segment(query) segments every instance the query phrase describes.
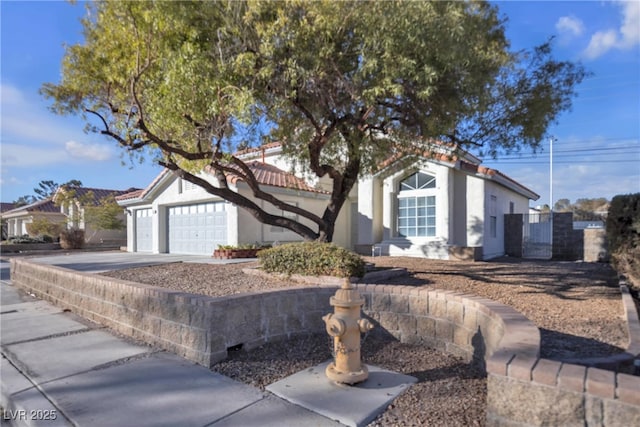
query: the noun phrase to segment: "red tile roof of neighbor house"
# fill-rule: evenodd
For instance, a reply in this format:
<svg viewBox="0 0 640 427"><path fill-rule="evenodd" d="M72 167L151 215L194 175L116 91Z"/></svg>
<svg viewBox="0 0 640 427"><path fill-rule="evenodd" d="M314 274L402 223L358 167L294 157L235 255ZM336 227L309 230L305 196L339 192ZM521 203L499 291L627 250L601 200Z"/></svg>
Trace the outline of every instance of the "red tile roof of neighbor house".
<svg viewBox="0 0 640 427"><path fill-rule="evenodd" d="M7 214L21 212L37 212L58 213L60 212L60 208L54 204L51 198L47 198L49 199L40 200L30 204L21 206L2 213Z"/></svg>
<svg viewBox="0 0 640 427"><path fill-rule="evenodd" d="M16 207L14 203L0 202L0 213L4 213L4 212L12 210Z"/></svg>
<svg viewBox="0 0 640 427"><path fill-rule="evenodd" d="M113 196L117 197L123 195L130 193L134 191L143 191L137 188L131 188L124 190L117 190L105 189L82 187L73 187L68 189L74 192L76 197L80 198L81 197L89 195L93 195L93 200L97 202L98 201L106 197ZM65 191L65 188L61 187L58 191Z"/></svg>

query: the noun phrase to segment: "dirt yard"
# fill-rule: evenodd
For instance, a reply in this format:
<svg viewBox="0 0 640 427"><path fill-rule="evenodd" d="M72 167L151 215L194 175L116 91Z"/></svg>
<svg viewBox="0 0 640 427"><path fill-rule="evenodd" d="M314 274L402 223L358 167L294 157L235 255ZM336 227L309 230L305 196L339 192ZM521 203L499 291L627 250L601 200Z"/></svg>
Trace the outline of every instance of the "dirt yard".
<svg viewBox="0 0 640 427"><path fill-rule="evenodd" d="M623 312L616 272L606 264L530 261L507 259L489 262L465 262L426 260L414 258L378 257L365 259L381 267L406 267L409 275L388 280L385 284L407 285L450 290L485 297L511 306L522 313L538 326L541 332L541 356L558 360L611 355L621 351L628 339L622 316ZM454 426L485 425L486 378L473 367L455 358L422 346L408 345L387 339L369 337L363 344L362 353L365 362L417 377L419 382L393 402L371 426ZM286 281L267 279L242 273L243 268L258 265L254 263L225 265L180 263L110 272L105 275L197 294L219 296L301 285ZM331 358L329 337L322 335L310 335L285 342L271 343L249 352L238 351L212 369L221 373L261 388L282 378Z"/></svg>

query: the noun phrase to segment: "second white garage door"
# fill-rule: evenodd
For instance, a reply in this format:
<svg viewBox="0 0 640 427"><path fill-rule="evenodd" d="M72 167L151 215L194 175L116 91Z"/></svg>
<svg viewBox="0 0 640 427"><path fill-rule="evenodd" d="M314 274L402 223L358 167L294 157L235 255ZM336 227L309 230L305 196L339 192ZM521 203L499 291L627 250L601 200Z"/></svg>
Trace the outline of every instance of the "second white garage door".
<svg viewBox="0 0 640 427"><path fill-rule="evenodd" d="M168 217L168 252L178 254L212 255L218 245L227 243L227 222L224 202L207 203L178 206L169 208Z"/></svg>

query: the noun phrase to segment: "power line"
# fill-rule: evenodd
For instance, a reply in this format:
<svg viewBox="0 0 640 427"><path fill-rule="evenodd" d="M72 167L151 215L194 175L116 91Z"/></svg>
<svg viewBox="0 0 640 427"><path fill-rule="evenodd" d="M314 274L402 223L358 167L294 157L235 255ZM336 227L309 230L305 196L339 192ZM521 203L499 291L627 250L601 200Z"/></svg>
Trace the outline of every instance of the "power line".
<svg viewBox="0 0 640 427"><path fill-rule="evenodd" d="M624 155L636 154L640 155L640 151L636 152L632 150L640 149L640 145L639 147L626 147L604 148L583 149L569 150L554 150L554 156L563 157L565 158L570 157L580 158L589 153L599 153L599 156L621 155L620 150L626 150L630 149L633 151L626 151ZM540 158L545 159L548 157L548 153L539 152L541 153L524 153L522 154L499 156L495 158L499 160L512 160L535 159ZM576 154L577 153L584 153L584 155ZM493 158L488 158L485 160L489 160Z"/></svg>
<svg viewBox="0 0 640 427"><path fill-rule="evenodd" d="M627 159L611 160L564 160L556 161L554 158L554 164L582 164L589 163L608 164L631 163L635 163L637 164L639 160L630 159L626 158ZM548 159L540 159L540 161L509 161L501 164L504 165L529 164L533 165L548 164ZM500 163L500 161L493 161L487 160L486 163Z"/></svg>

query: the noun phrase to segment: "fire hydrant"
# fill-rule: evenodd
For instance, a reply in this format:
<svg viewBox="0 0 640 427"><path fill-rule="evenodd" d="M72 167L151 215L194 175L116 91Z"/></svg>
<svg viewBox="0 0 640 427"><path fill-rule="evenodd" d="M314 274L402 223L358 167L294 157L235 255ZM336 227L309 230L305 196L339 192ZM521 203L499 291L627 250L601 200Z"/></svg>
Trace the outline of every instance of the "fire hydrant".
<svg viewBox="0 0 640 427"><path fill-rule="evenodd" d="M364 300L347 278L342 287L336 291L335 296L330 297L330 303L334 308L335 313L329 313L323 317L328 334L334 338L334 362L330 363L326 369L326 374L328 378L338 383L353 384L361 382L368 378L368 369L361 361L361 348L360 344L361 334L373 330L373 324L366 319L360 318L360 313Z"/></svg>

